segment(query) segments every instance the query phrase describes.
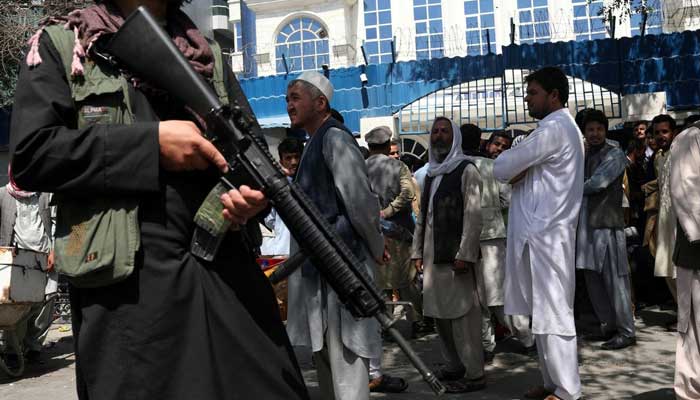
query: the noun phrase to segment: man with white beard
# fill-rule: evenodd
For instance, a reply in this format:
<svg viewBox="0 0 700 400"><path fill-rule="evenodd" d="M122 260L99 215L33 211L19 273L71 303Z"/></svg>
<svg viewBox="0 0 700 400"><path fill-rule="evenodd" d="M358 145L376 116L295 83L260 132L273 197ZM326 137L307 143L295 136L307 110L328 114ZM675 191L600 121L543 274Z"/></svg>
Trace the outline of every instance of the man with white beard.
<svg viewBox="0 0 700 400"><path fill-rule="evenodd" d="M527 93L525 98L531 116L540 120L537 128L516 147L505 151L494 162L494 175L499 181L512 183L512 197L508 221L505 291L505 313L512 315L532 315L532 332L534 332L544 384L525 393L526 398L575 400L581 397L581 386L578 372L576 334L573 312L573 303L575 284L575 244L577 221L583 193L584 163L584 148L581 134L568 110L564 106L568 98L568 79L558 68L545 67L526 77Z"/></svg>
<svg viewBox="0 0 700 400"><path fill-rule="evenodd" d="M441 340L442 354L448 364L435 375L443 381L449 393L461 393L479 390L485 387L483 352L481 342L481 311L478 297L475 265L478 260L481 228L481 178L476 167L462 152L460 131L458 126L445 117L437 117L433 123L430 136L429 161L421 205L420 217L417 222L414 235L412 256L417 270L424 272L423 291L424 315L435 318L437 330Z"/></svg>

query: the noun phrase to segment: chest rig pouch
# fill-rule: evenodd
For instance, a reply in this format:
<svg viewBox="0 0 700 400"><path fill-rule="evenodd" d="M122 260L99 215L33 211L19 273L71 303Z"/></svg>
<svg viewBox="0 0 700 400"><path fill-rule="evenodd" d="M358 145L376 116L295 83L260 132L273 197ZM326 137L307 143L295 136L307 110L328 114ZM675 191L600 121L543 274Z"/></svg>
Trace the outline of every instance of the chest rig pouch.
<svg viewBox="0 0 700 400"><path fill-rule="evenodd" d="M138 216L139 197L105 195L101 196L77 197L57 193L53 199L57 207L55 248L56 266L58 272L66 276L73 286L88 288L108 286L128 278L134 270L136 254L140 247L140 232ZM83 76L74 78L71 74L72 53L75 39L72 31L65 30L62 26L55 25L44 28L61 56L78 113L78 129L97 124L114 124L129 125L135 120L129 97L129 84L118 71L110 67L98 66L89 59L85 59ZM218 198L224 187L219 183L209 195L197 214L195 221L206 220L215 232L225 231L228 227L221 214L222 206ZM214 74L212 84L223 103L228 104L228 98L223 79L223 62L220 49L215 42L209 41L215 60Z"/></svg>
<svg viewBox="0 0 700 400"><path fill-rule="evenodd" d="M55 239L55 248L56 267L75 287L88 288L107 286L123 280L130 276L135 266L135 256L140 246L140 233L138 221L138 197L106 195L76 196L64 194L55 194L54 201L57 209ZM133 120L128 94L128 82L118 72L99 67L87 58L84 63L84 76L71 77L72 50L74 45L74 34L61 26L55 25L44 28L62 59L78 115L78 129L98 124L131 124Z"/></svg>

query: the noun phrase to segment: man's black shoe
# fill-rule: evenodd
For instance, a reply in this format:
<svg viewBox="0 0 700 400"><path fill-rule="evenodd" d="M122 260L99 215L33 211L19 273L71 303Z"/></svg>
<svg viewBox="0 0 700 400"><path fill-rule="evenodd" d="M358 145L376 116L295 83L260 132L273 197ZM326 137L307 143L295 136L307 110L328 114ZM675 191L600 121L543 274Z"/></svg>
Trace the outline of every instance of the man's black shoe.
<svg viewBox="0 0 700 400"><path fill-rule="evenodd" d="M450 370L445 367L440 368L435 370L434 374L437 379L441 381L454 381L462 379L466 373L466 368L464 367L458 370Z"/></svg>
<svg viewBox="0 0 700 400"><path fill-rule="evenodd" d="M484 350L484 363L487 364L491 364L493 360L495 355L493 351Z"/></svg>
<svg viewBox="0 0 700 400"><path fill-rule="evenodd" d="M616 337L615 333L613 332L609 332L611 333L606 333L602 334L598 333L588 333L581 335L581 340L586 341L602 341L604 342L609 341L615 337Z"/></svg>
<svg viewBox="0 0 700 400"><path fill-rule="evenodd" d="M636 337L629 337L622 335L618 335L606 342L601 345L601 348L605 350L616 350L625 348L636 344Z"/></svg>
<svg viewBox="0 0 700 400"><path fill-rule="evenodd" d="M529 357L537 357L538 355L537 347L536 344L534 344L528 347L524 347L524 349L523 354Z"/></svg>
<svg viewBox="0 0 700 400"><path fill-rule="evenodd" d="M41 359L41 354L39 351L33 350L29 350L25 355L25 359L28 364L42 364L43 362Z"/></svg>
<svg viewBox="0 0 700 400"><path fill-rule="evenodd" d="M408 384L403 378L390 376L390 375L385 374L380 377L370 380L369 385L370 392L398 393L402 392L406 390L408 386Z"/></svg>
<svg viewBox="0 0 700 400"><path fill-rule="evenodd" d="M420 337L429 334L435 333L435 329L434 324L430 324L423 322L414 322L412 325L412 333L414 337Z"/></svg>

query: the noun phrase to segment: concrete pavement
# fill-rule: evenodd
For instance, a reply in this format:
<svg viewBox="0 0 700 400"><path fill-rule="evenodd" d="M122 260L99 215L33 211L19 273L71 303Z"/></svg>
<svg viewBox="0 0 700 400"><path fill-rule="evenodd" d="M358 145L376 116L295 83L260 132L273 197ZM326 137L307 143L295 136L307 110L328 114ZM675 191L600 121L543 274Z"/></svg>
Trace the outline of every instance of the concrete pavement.
<svg viewBox="0 0 700 400"><path fill-rule="evenodd" d="M580 369L585 399L593 400L626 399L643 400L671 400L675 398L672 388L675 354L675 333L666 331L664 324L672 317L668 312L656 308L643 310L637 322L637 346L619 351L609 352L598 349L600 343L579 341ZM29 365L23 379L10 379L0 373L0 400L76 400L75 388L73 342L68 325L53 325L48 340L49 346L45 351L43 364ZM522 399L522 394L528 387L541 383L536 359L516 353L519 345L509 340L498 343L495 360L486 369L488 386L485 390L468 394L442 396L446 399L512 400ZM372 394L372 399L416 400L433 398L432 392L422 381L395 344L386 343L383 361L385 372L409 380L410 386L404 394ZM438 337L434 334L412 341L414 347L428 365L441 362ZM301 351L299 355L305 379L313 399L320 400L315 374L308 355Z"/></svg>

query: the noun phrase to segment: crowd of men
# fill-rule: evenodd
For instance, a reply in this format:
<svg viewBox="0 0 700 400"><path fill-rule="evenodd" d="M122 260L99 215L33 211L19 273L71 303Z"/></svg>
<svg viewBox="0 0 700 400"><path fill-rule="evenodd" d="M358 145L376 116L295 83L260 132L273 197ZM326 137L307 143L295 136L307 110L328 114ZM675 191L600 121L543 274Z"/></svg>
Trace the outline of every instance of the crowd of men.
<svg viewBox="0 0 700 400"><path fill-rule="evenodd" d="M349 233L374 275L377 287L385 292L387 301L409 304L407 318L412 324L414 336L437 331L445 364L434 372L453 394L485 388L484 365L492 360L497 336L509 336L521 342L523 354L538 355L544 384L530 389L525 398L578 399L582 393L578 370L576 339L599 342L602 350L619 350L636 344L634 314L644 307L677 298L675 270L698 268L698 253L685 257L685 264L674 261L677 234L682 229L671 203L671 144L681 129L669 115L659 115L648 124L643 120L633 125L633 134L618 141L608 138L608 119L602 111L586 108L573 117L565 107L569 85L563 73L555 68L545 68L527 77L527 101L531 116L539 120L537 128L515 138L503 131L485 135L475 124L459 125L443 116L432 122L427 163L421 166L414 158L403 157L390 127L380 126L364 134L368 149L358 148L342 125L329 116L333 88L321 74L305 73L288 85L288 110L292 123L310 134L306 150L299 139L286 139L279 145L279 159L298 183L300 171L315 171L313 190L320 190L319 182L328 182L328 194L317 205L325 211L333 198L340 204L331 206L337 218L347 218L353 232ZM310 305L337 304L330 291L322 291L323 283L305 287L291 281L309 279L301 272L290 278L290 299L288 330L293 344L311 346L319 369L323 398L361 399L370 391L401 392L408 387L404 379L381 373L379 333L345 326L359 324L351 319L331 316L330 311L311 310ZM687 340L680 340L676 385L679 398L695 398L698 394L696 360ZM600 325L592 329L577 329L576 317L588 303ZM376 235L377 217L388 256L382 261ZM321 179L317 172L325 168L311 164L320 155L333 176ZM686 303L678 313L686 332L689 320ZM277 235L263 239L263 254L290 254L265 251L267 244L279 240ZM302 108L298 102L306 93L306 100L318 108ZM697 252L697 243L686 240L687 251ZM679 165L679 179L687 180L688 171ZM669 286L659 286L657 277L664 277ZM684 122L693 133L693 117ZM330 144L333 140L345 140L344 146ZM346 193L349 183L358 193ZM344 181L351 170L354 182ZM686 214L691 225L698 217ZM306 329L302 341L297 327ZM289 166L289 158L302 161ZM684 190L695 190L683 181Z"/></svg>
<svg viewBox="0 0 700 400"><path fill-rule="evenodd" d="M255 261L256 249L269 254L294 254L300 249L262 192L244 184L227 191L219 182L222 172L245 180L206 136L207 124L187 103L115 66L99 50L138 6L147 6L194 70L209 82L222 104L236 103L245 113L253 113L234 75L221 61L217 44L207 41L180 8L181 0L102 0L57 20L48 20L33 37L17 85L11 125L11 181L1 195L0 245L16 248L15 261L42 273L55 269L69 277L78 398L85 399L309 399L292 345L311 348L323 399L367 400L370 391L405 391L406 380L383 373L381 363L383 341L377 320L354 318L313 265L324 260L307 260L288 280L288 317L285 329L271 288ZM618 350L635 344L633 305L656 301L652 276L663 277L678 306L675 389L678 399L700 399L700 349L698 335L700 296L700 129L694 124L682 130L665 114L635 128L635 138L623 149L606 138L609 123L602 112L586 109L574 118L567 109L568 81L560 69L546 67L526 77L528 113L539 122L536 129L523 136L493 133L483 144L480 129L439 116L431 123L427 164L405 166L389 126L367 131L365 153L331 106L334 88L324 75L306 71L288 83L286 98L291 125L309 135L306 143L287 138L278 148L283 172L307 195L358 259L365 273L394 303L406 306L416 335L437 331L445 364L434 372L452 394L484 389L484 365L493 355L497 331L506 331L521 342L523 352L538 356L543 383L528 390L524 397L549 400L581 398L575 314L577 268L600 326L587 339L600 340L602 349ZM224 230L218 252L207 259L190 250L202 217ZM46 329L48 301L34 307L24 321L26 350L35 350ZM275 237L262 241L258 224L264 216ZM51 192L57 209L54 230L46 194ZM247 124L252 135L263 136L253 118Z"/></svg>

